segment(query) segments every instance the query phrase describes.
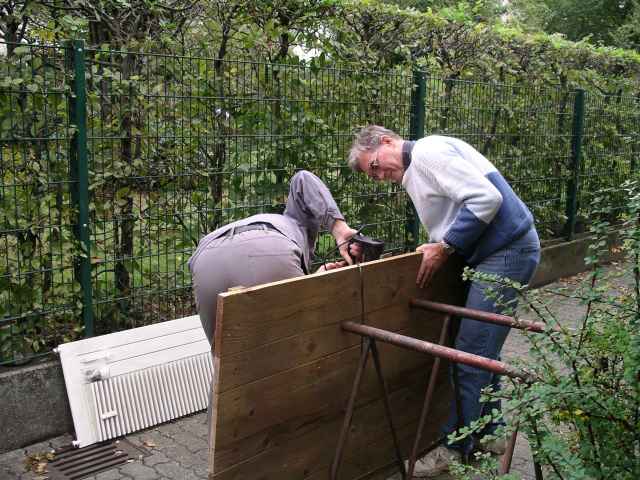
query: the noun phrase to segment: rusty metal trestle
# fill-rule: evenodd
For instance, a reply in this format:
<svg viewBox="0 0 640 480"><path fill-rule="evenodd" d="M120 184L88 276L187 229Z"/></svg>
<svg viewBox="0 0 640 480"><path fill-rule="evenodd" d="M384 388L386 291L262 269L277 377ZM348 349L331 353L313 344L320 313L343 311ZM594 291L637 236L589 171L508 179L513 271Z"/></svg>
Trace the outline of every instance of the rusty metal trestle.
<svg viewBox="0 0 640 480"><path fill-rule="evenodd" d="M403 480L412 478L423 429L429 411L442 358L457 363L461 363L497 374L529 381L533 380L528 373L503 362L475 355L444 346L452 314L481 321L536 332L543 332L546 325L536 322L518 321L508 316L480 311L431 301L413 299L409 302L411 307L443 313L444 319L438 344L433 343L370 326L364 324L364 305L362 323L347 321L341 323L342 329L361 336L363 341L360 358L351 393L348 401L344 419L331 469L331 480L337 480L344 449L355 408L355 401L361 384L369 353L371 351L382 394L386 413L393 439L396 458ZM415 438L406 472L392 416L387 386L382 371L376 340L403 348L435 356L434 363L432 367ZM517 434L517 426L508 443L506 452L501 461L500 474L509 472ZM543 480L539 464L534 460L537 480Z"/></svg>

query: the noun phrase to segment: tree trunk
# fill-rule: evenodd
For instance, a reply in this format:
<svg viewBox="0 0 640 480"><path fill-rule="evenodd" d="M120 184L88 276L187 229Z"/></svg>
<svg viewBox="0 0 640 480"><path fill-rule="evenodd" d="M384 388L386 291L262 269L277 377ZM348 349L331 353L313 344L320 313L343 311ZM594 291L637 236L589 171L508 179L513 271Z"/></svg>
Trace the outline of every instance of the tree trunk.
<svg viewBox="0 0 640 480"><path fill-rule="evenodd" d="M487 158L494 141L497 130L497 126L499 122L500 115L503 109L501 104L494 112L489 133L484 144L481 148L481 153ZM500 88L504 82L504 67L501 66L499 76L499 84L494 88Z"/></svg>
<svg viewBox="0 0 640 480"><path fill-rule="evenodd" d="M286 190L286 178L285 149L283 145L283 137L285 129L282 111L282 103L281 99L282 91L282 82L280 76L279 68L286 68L286 66L280 67L280 64L284 64L288 55L290 40L288 32L285 32L280 35L280 42L278 52L275 61L276 65L272 66L273 70L273 79L275 86L273 111L276 143L274 164L276 168L276 194Z"/></svg>
<svg viewBox="0 0 640 480"><path fill-rule="evenodd" d="M451 103L453 92L455 85L455 81L457 74L449 76L444 80L445 86L445 95L443 100L444 106L440 119L439 126L440 132L443 133L448 129L449 125L449 116L451 108Z"/></svg>
<svg viewBox="0 0 640 480"><path fill-rule="evenodd" d="M131 276L126 264L133 256L133 236L135 222L133 212L133 193L129 191L120 209L120 219L116 224L116 231L117 243L115 271L116 285L119 297L125 298L131 295ZM134 120L133 108L128 108L122 113L121 125L120 156L122 161L130 166L133 162L133 131L134 123L139 124L139 120ZM136 70L135 55L127 54L123 60L122 71L122 79L129 79ZM128 315L130 302L126 299L120 303L121 314ZM121 187L135 187L128 179L123 179L118 182ZM129 86L129 98L127 103L133 104L133 89Z"/></svg>
<svg viewBox="0 0 640 480"><path fill-rule="evenodd" d="M224 58L227 52L228 42L230 38L230 30L229 26L224 26L221 43L218 52L218 57L214 62L214 66L217 96L221 104L216 106L213 117L216 131L215 142L213 150L213 159L209 167L212 173L209 186L214 210L213 216L210 221L205 223L207 230L211 231L216 229L222 224L223 218L220 210L215 207L221 204L223 195L223 174L226 163L227 148L225 136L225 122L227 113L226 108L224 85Z"/></svg>

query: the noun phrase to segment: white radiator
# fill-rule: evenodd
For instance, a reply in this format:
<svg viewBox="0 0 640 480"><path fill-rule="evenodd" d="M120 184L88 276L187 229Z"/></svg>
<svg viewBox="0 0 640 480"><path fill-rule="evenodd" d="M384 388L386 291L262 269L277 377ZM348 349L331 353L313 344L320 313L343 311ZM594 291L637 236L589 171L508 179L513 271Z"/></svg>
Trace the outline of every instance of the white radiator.
<svg viewBox="0 0 640 480"><path fill-rule="evenodd" d="M82 447L133 432L207 408L213 369L209 344L205 336L198 315L82 340L60 345L57 350L60 356L76 434L76 446Z"/></svg>

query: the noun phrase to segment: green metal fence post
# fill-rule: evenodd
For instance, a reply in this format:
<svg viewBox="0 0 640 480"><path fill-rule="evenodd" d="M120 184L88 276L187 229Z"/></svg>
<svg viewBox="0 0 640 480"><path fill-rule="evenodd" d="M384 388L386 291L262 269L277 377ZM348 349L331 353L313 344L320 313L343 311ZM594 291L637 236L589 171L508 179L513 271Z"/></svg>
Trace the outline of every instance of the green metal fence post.
<svg viewBox="0 0 640 480"><path fill-rule="evenodd" d="M582 89L577 89L575 93L572 133L571 154L571 177L568 184L566 211L567 221L565 227L565 235L567 240L571 240L575 232L575 225L576 223L580 174L581 164L584 123L585 101L585 91Z"/></svg>
<svg viewBox="0 0 640 480"><path fill-rule="evenodd" d="M640 128L635 130L635 140L632 144L632 153L630 161L630 176L632 177L636 174L637 164L637 157L640 150ZM635 96L635 107L634 111L636 120L634 124L640 127L640 91Z"/></svg>
<svg viewBox="0 0 640 480"><path fill-rule="evenodd" d="M92 302L91 264L90 232L89 225L89 184L87 138L86 98L85 57L84 43L80 41L71 41L66 43L66 63L68 69L73 68L72 93L69 100L69 110L70 122L74 127L74 133L70 143L69 157L70 161L71 189L71 197L77 212L77 218L75 228L75 234L81 246L82 252L81 256L77 259L76 270L81 288L82 316L85 329L85 336L89 337L94 335L94 320Z"/></svg>
<svg viewBox="0 0 640 480"><path fill-rule="evenodd" d="M425 121L426 76L424 71L413 71L413 84L411 101L410 122L410 140L416 140L424 137ZM407 195L405 246L407 250L415 250L418 242L419 232L419 221L417 213L413 204Z"/></svg>

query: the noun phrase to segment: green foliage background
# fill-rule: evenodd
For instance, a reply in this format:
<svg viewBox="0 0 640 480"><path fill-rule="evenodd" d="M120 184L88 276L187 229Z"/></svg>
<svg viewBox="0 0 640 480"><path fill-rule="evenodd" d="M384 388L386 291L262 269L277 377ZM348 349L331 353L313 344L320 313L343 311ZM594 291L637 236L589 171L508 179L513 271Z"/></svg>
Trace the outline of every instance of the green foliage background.
<svg viewBox="0 0 640 480"><path fill-rule="evenodd" d="M349 171L343 163L355 127L371 123L383 124L409 136L414 69L427 71L425 132L460 136L476 146L500 168L534 212L540 232L547 239L561 238L565 233L568 186L575 174L580 182L577 230L584 230L589 220L586 208L596 193L636 174L640 112L638 94L640 58L635 52L571 42L555 36L529 34L497 22L482 5L454 3L441 10L420 11L374 1L292 0L258 2L226 0L164 3L154 0L58 1L48 3L8 2L0 12L0 31L7 42L0 69L0 363L13 362L83 335L82 308L92 309L98 334L193 314L187 260L200 237L221 224L259 212L282 210L288 179L299 168L311 169L326 181L351 225L368 224L368 234L384 238L390 251L402 251L416 241L407 233L407 199L398 187L375 185ZM76 183L70 168L71 140L77 130L69 118L73 72L62 41L82 37L87 45L85 53L91 249L88 260L74 235L78 212L70 193ZM587 90L582 170L572 170L572 135L576 86ZM82 306L78 264L90 261L92 304ZM625 203L614 191L608 199L621 210ZM332 245L322 237L320 255Z"/></svg>
<svg viewBox="0 0 640 480"><path fill-rule="evenodd" d="M613 192L605 190L593 198L589 210L593 221L590 227L592 239L586 260L589 270L573 285L530 291L509 280L478 272L467 271L468 276L490 284L494 299L505 285L517 289L520 297L519 311L528 311L527 317L545 325L543 333L523 332L530 349L527 358L517 359L513 364L529 375L529 380L506 379L500 392L485 392L486 398L503 398L503 410L508 420L506 429L510 434L516 428L525 434L538 463L544 467L544 477L558 479L609 479L632 480L640 476L640 417L640 331L637 326L640 319L640 192L638 181L627 181ZM480 461L471 466L458 465L454 470L457 479L514 479L514 475L499 475L495 458L480 454ZM605 265L610 259L611 221L612 214L618 218L616 233L621 245L614 250L624 259L624 264ZM557 305L567 297L572 305L582 307L574 325L569 326L564 312ZM480 431L492 418L502 415L495 410L459 433L460 437ZM613 212L607 194L623 192L627 208L624 214Z"/></svg>

